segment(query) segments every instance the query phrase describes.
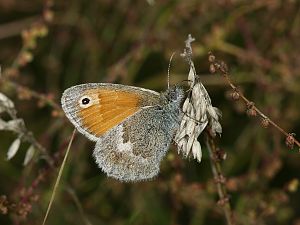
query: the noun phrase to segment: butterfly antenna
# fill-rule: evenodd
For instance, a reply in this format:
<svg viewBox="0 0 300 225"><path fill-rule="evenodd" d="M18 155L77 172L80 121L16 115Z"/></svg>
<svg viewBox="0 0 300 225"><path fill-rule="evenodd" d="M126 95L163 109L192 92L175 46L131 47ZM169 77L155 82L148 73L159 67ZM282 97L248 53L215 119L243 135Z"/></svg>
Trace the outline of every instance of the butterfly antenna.
<svg viewBox="0 0 300 225"><path fill-rule="evenodd" d="M168 68L168 75L167 79L168 89L170 88L170 73L171 63L173 58L176 53L177 52L173 52L170 58Z"/></svg>

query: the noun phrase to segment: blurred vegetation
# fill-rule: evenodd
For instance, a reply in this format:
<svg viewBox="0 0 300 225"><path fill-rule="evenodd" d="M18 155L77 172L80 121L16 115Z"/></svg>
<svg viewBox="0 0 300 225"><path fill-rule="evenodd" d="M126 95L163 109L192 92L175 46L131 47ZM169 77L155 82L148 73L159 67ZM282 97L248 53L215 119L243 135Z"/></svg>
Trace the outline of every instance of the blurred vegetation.
<svg viewBox="0 0 300 225"><path fill-rule="evenodd" d="M213 102L223 113L222 124L224 133L217 143L227 154L227 159L221 163L236 224L300 224L300 193L298 187L300 155L285 146L285 137L272 128L264 129L259 119L247 117L246 106L241 102L231 100L230 90L221 75L210 75L207 55L210 50L220 59L224 60L229 67L232 79L255 105L286 130L300 135L300 2L296 0L236 1L231 0L199 1L158 0L122 1L99 0L49 1L34 0L28 1L0 0L0 62L2 69L0 92L12 99L16 107L18 118L23 118L27 128L48 153L48 160L38 150L31 163L25 167L21 165L31 141L23 141L17 154L10 162L5 160L10 144L17 138L16 134L1 130L0 143L0 224L40 224L45 213L55 179L73 128L60 112L59 102L63 90L73 85L88 82L112 82L138 86L159 91L166 89L168 61L172 53L177 52L171 67L171 84L179 83L187 78L188 66L179 56L184 46L184 41L190 32L196 39L193 44L195 65L202 81L208 90ZM181 157L173 146L162 164L159 176L154 180L138 183L122 183L106 177L97 167L92 157L93 144L81 135L77 135L71 150L58 195L55 200L47 224L168 224L177 225L226 224L221 206L218 202L216 184L211 171L207 149L203 148L203 158L201 164Z"/></svg>

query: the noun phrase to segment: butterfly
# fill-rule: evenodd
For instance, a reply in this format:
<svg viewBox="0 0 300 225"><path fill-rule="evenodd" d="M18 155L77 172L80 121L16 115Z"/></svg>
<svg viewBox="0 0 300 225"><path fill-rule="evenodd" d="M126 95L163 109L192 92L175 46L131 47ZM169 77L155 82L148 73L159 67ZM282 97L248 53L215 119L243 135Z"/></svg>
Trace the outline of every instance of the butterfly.
<svg viewBox="0 0 300 225"><path fill-rule="evenodd" d="M155 91L137 87L118 84L102 83L88 83L74 86L65 90L61 99L61 104L66 116L79 132L96 143L93 155L97 164L107 176L112 177L121 181L134 181L147 180L156 176L159 172L160 164L168 149L180 124L183 115L182 114L181 106L184 98L184 92L182 88L178 86L174 86L161 93Z"/></svg>

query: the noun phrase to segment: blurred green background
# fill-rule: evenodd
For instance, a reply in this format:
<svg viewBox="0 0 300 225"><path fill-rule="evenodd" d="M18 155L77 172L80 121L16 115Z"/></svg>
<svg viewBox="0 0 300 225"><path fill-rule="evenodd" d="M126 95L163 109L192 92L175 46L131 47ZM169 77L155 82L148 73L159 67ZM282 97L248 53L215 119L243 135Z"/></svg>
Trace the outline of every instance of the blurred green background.
<svg viewBox="0 0 300 225"><path fill-rule="evenodd" d="M249 118L245 113L245 104L230 100L230 89L220 75L210 75L207 54L210 50L229 65L232 79L255 104L287 131L300 135L299 111L300 103L300 2L296 0L268 0L264 1L224 0L209 1L127 0L118 1L102 0L43 1L39 0L0 0L0 63L3 71L13 69L8 79L29 89L46 95L58 104L63 90L73 85L88 82L111 82L132 85L161 91L167 88L167 71L170 55L177 51L171 67L171 84L187 79L188 65L178 54L182 52L188 33L197 39L193 44L194 62L198 73L211 96L213 104L223 112L222 122L223 132L218 145L228 153L222 167L227 179L226 183L237 224L287 224L300 225L300 194L298 188L300 157L296 147L293 152L285 144L285 139L276 129L263 129L258 118ZM217 203L218 197L210 166L210 161L202 138L203 158L200 164L191 159L183 159L173 146L162 163L160 175L152 181L136 183L122 183L106 177L97 167L92 157L93 144L79 133L75 139L54 204L47 223L52 225L65 224L136 224L185 225L226 224L222 209ZM16 137L14 133L0 131L0 195L9 201L4 204L0 198L0 224L41 224L58 170L50 167L37 155L27 167L21 166L29 143L23 142L15 158L10 161L4 159L11 143ZM49 105L27 96L19 89L14 89L3 79L0 91L10 97L15 103L19 118L23 118L27 127L47 150L58 166L61 161L73 128L69 122ZM35 26L39 27L43 37L30 44L25 42L26 32ZM12 206L24 202L24 212ZM3 206L9 204L8 212L3 214Z"/></svg>

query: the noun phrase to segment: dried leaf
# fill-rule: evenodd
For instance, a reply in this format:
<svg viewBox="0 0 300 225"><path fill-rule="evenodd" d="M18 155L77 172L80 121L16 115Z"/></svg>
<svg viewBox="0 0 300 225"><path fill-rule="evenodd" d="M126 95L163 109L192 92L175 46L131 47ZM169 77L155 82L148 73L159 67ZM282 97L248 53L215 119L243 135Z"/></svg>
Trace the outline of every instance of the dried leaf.
<svg viewBox="0 0 300 225"><path fill-rule="evenodd" d="M17 140L16 138L10 146L7 153L7 160L9 160L13 158L17 152L20 146L21 141L20 138L17 138Z"/></svg>

